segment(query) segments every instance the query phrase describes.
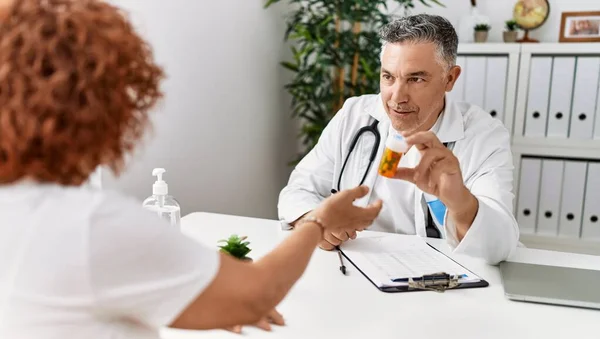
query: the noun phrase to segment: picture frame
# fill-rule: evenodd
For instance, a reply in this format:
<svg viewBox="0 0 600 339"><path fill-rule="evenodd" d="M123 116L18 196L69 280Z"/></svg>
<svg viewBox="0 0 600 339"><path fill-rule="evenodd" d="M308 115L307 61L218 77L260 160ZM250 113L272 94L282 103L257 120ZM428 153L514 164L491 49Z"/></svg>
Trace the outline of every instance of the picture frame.
<svg viewBox="0 0 600 339"><path fill-rule="evenodd" d="M600 11L583 11L579 12L563 12L561 15L561 22L559 40L561 42L600 42Z"/></svg>

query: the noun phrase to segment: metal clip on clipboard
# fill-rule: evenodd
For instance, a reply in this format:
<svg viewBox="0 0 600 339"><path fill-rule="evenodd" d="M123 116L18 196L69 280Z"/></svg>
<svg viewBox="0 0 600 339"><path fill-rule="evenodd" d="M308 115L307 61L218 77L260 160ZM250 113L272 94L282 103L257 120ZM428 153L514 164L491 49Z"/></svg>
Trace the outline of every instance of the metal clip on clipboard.
<svg viewBox="0 0 600 339"><path fill-rule="evenodd" d="M423 276L419 278L408 278L408 284L409 288L415 289L435 291L441 293L448 289L452 289L459 286L459 276L452 276L449 274L443 272L437 273Z"/></svg>

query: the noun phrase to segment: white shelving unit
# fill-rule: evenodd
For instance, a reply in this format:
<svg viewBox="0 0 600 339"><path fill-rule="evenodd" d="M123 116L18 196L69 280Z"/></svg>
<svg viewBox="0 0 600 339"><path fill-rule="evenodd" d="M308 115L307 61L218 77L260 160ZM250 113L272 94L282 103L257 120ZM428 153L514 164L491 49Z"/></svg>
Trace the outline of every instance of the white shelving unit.
<svg viewBox="0 0 600 339"><path fill-rule="evenodd" d="M545 162L551 163L553 160L597 163L600 159L600 73L600 52L600 43L547 43L525 44L484 43L482 44L460 44L458 50L459 60L467 65L461 65L468 75L469 63L463 60L470 57L503 56L508 58L504 104L503 122L511 134L515 168L515 215L519 212L517 208L522 158L552 159ZM584 238L583 226L586 222L583 205L580 210L582 223L579 237L565 235L560 230L560 222L555 234L548 234L545 224L542 232L536 228L532 233L529 228L521 236L521 240L526 246L560 249L600 255L600 221L594 226L598 236L594 235L592 239ZM559 120L561 128L567 126L563 136L548 135L549 125ZM552 82L553 70L557 73L554 77L563 74L571 74L573 79ZM561 174L560 179L563 183L555 183L558 191L572 179ZM549 217L541 211L536 211L536 220ZM562 106L563 112L552 112L552 105ZM582 119L579 112L582 107L586 108L587 116ZM528 120L539 124L533 132L531 126L527 125ZM586 88L584 95L576 95L576 89ZM539 106L529 102L531 96L539 102ZM595 100L595 108L590 110L591 100ZM531 110L535 110L536 120L532 120ZM578 135L578 128L586 130L582 135ZM538 200L545 199L537 192ZM600 175L588 171L586 175ZM552 91L554 85L560 90ZM596 201L596 205L600 207L600 201ZM556 211L554 218L561 213ZM568 67L562 67L561 61ZM543 175L541 169L539 177Z"/></svg>
<svg viewBox="0 0 600 339"><path fill-rule="evenodd" d="M583 159L596 160L600 159L600 140L578 140L562 139L540 138L528 138L520 136L513 136L513 140L512 149L514 154L532 156L553 157Z"/></svg>
<svg viewBox="0 0 600 339"><path fill-rule="evenodd" d="M468 61L469 57L479 58L484 57L498 57L507 59L506 76L504 86L504 95L503 97L504 105L503 109L504 113L502 119L507 128L512 131L516 98L516 92L509 90L517 87L519 63L520 44L490 43L484 44L460 44L458 48L459 59ZM466 65L461 65L463 69L463 73L468 71L468 64ZM468 99L463 96L461 99L465 100ZM487 79L487 74L482 75ZM478 74L480 77L482 74Z"/></svg>
<svg viewBox="0 0 600 339"><path fill-rule="evenodd" d="M483 55L488 54L510 54L515 53L518 55L521 51L521 44L517 43L469 43L465 44L459 44L458 49L458 55L465 54Z"/></svg>

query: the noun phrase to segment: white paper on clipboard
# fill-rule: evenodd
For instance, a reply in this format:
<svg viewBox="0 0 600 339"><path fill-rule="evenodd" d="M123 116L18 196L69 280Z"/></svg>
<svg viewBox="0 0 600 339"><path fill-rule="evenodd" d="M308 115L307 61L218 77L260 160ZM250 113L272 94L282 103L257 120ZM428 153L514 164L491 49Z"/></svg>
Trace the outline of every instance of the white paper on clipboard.
<svg viewBox="0 0 600 339"><path fill-rule="evenodd" d="M461 276L458 283L468 283L481 281L481 278L430 246L420 237L411 235L384 234L366 236L344 243L341 247L342 253L378 287L406 286L409 282L394 282L393 279L414 278L442 272L452 275Z"/></svg>

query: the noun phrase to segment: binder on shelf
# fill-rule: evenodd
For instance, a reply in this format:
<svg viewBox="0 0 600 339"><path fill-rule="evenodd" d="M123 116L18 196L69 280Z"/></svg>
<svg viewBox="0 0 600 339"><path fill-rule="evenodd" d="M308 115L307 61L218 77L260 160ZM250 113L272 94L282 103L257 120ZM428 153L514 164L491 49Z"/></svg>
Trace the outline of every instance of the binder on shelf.
<svg viewBox="0 0 600 339"><path fill-rule="evenodd" d="M487 57L486 68L486 80L485 84L484 109L492 116L504 122L506 84L508 68L508 57L501 56L495 57Z"/></svg>
<svg viewBox="0 0 600 339"><path fill-rule="evenodd" d="M548 106L552 65L552 57L544 56L536 56L531 58L529 84L528 83L527 105L525 121L525 128L524 135L527 137L546 137L546 128L548 113Z"/></svg>
<svg viewBox="0 0 600 339"><path fill-rule="evenodd" d="M576 68L575 81L573 93L573 102L571 114L570 125L569 138L578 139L591 139L593 134L594 118L596 107L600 70L600 57L582 56L577 57Z"/></svg>
<svg viewBox="0 0 600 339"><path fill-rule="evenodd" d="M520 176L518 192L516 215L521 234L534 234L538 215L538 203L540 179L542 163L541 159L523 158L521 161Z"/></svg>
<svg viewBox="0 0 600 339"><path fill-rule="evenodd" d="M542 160L542 172L540 184L540 191L536 232L537 234L555 236L558 234L558 222L560 213L561 193L563 182L564 161L560 160Z"/></svg>
<svg viewBox="0 0 600 339"><path fill-rule="evenodd" d="M466 65L467 71L465 79L466 80L465 89L465 101L483 108L484 106L485 81L486 77L485 75L486 69L486 57L480 56L468 56L466 59Z"/></svg>
<svg viewBox="0 0 600 339"><path fill-rule="evenodd" d="M597 95L596 109L595 116L595 120L594 133L593 138L596 140L600 140L600 83L599 85Z"/></svg>
<svg viewBox="0 0 600 339"><path fill-rule="evenodd" d="M569 119L571 115L571 101L573 93L573 84L575 69L576 57L554 57L553 63L548 122L547 137L567 139L569 131Z"/></svg>
<svg viewBox="0 0 600 339"><path fill-rule="evenodd" d="M558 235L573 238L579 238L581 230L584 199L586 181L587 163L582 161L565 161L564 166L564 177L562 189L561 208Z"/></svg>
<svg viewBox="0 0 600 339"><path fill-rule="evenodd" d="M600 181L600 163L593 162L588 164L587 178L586 183L586 191L584 203L584 210L581 237L589 240L600 240Z"/></svg>

